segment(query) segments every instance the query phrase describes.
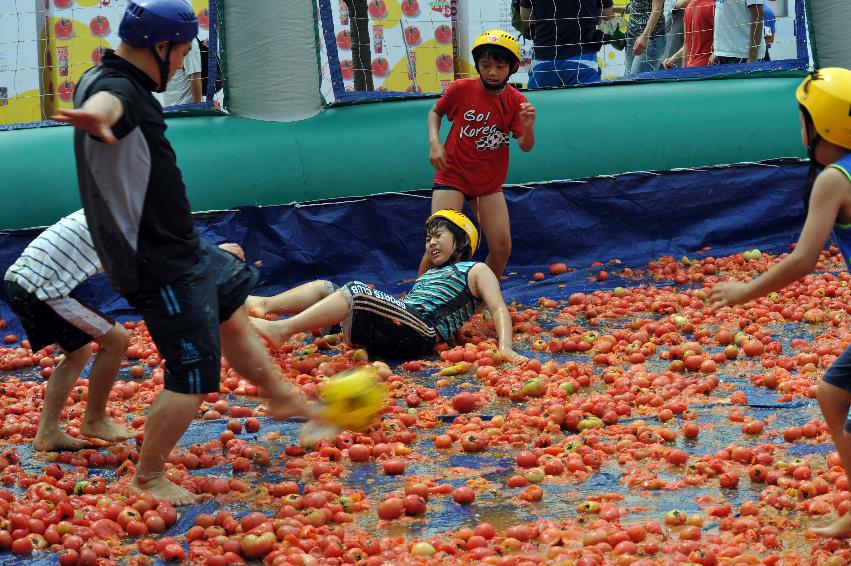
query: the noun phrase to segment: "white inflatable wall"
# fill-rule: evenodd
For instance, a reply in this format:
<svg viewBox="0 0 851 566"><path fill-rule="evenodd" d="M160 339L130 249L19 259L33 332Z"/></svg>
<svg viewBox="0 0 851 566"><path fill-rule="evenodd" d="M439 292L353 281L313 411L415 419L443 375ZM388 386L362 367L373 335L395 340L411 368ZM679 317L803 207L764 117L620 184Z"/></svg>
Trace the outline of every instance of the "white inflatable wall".
<svg viewBox="0 0 851 566"><path fill-rule="evenodd" d="M320 83L313 2L302 0L252 0L219 3L224 23L223 57L226 67L229 100L228 109L233 115L263 120L285 122L305 119L318 113L321 108Z"/></svg>

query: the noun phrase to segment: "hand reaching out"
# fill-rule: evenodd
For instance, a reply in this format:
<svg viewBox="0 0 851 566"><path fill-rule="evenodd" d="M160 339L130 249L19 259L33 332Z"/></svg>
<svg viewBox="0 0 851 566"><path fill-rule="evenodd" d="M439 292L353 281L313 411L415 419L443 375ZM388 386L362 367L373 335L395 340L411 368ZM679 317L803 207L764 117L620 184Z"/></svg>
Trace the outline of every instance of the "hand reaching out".
<svg viewBox="0 0 851 566"><path fill-rule="evenodd" d="M710 305L711 310L715 311L726 306L732 306L747 301L748 297L747 292L748 285L746 283L735 281L720 283L716 285L709 291Z"/></svg>
<svg viewBox="0 0 851 566"><path fill-rule="evenodd" d="M83 109L59 109L59 115L53 116L53 120L69 124L78 129L84 130L93 136L98 137L106 143L114 144L118 142L112 131L111 126L104 115Z"/></svg>

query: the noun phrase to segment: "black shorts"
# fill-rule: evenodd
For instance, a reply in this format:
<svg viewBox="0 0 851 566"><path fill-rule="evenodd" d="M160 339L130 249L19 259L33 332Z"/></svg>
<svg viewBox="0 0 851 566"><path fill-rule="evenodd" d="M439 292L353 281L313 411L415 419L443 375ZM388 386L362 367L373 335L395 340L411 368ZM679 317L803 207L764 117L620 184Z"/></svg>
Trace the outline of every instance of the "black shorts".
<svg viewBox="0 0 851 566"><path fill-rule="evenodd" d="M202 241L199 261L186 272L161 287L146 290L127 296L127 300L143 317L153 340L165 362L165 389L178 393L195 394L218 392L220 387L221 354L219 325L230 318L242 305L256 284L258 277L256 268L239 260L232 255Z"/></svg>
<svg viewBox="0 0 851 566"><path fill-rule="evenodd" d="M349 301L350 309L347 317L342 324L344 335L348 342L361 345L366 348L371 355L393 359L419 357L431 353L438 338L438 334L434 328L422 320L421 316L403 302L386 293L371 288L358 280L346 284L340 290Z"/></svg>
<svg viewBox="0 0 851 566"><path fill-rule="evenodd" d="M432 192L439 190L444 190L455 191L461 193L464 197L465 201L469 201L476 197L468 195L459 189L455 187L447 185L439 184L434 184L432 188Z"/></svg>
<svg viewBox="0 0 851 566"><path fill-rule="evenodd" d="M5 299L12 310L19 317L33 352L56 343L66 352L70 353L90 343L93 339L104 335L114 327L114 321L96 309L77 299L72 295L46 301L42 300L14 281L5 280Z"/></svg>
<svg viewBox="0 0 851 566"><path fill-rule="evenodd" d="M748 58L737 58L735 57L717 56L715 62L716 65L737 64L743 64L748 62Z"/></svg>

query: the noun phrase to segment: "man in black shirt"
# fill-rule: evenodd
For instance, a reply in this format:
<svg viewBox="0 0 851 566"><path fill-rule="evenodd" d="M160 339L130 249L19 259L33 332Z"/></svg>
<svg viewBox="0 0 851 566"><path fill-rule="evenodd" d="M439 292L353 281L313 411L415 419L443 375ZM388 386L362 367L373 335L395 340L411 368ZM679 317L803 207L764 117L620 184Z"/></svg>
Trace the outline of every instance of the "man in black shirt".
<svg viewBox="0 0 851 566"><path fill-rule="evenodd" d="M94 245L113 287L140 312L165 363L165 385L149 413L136 473L130 485L131 493L147 492L174 505L193 502L193 494L164 477L164 463L190 424L207 394L219 391L222 352L237 372L256 383L273 401L272 409L278 416L305 415L311 411L303 398L282 382L279 368L268 356L265 345L251 327L242 304L257 281L257 269L245 264L241 248L229 244L228 253L200 239L192 220L189 203L173 149L164 134L166 129L161 106L150 92L162 92L188 52L199 25L191 5L184 0L130 0L118 32L122 42L116 51L107 51L99 65L84 73L75 93L75 110L62 110L60 119L76 127L74 143L80 192Z"/></svg>
<svg viewBox="0 0 851 566"><path fill-rule="evenodd" d="M612 17L612 0L520 0L520 20L531 21L534 46L534 58L527 88L552 87L591 83L600 81L600 71L596 55L602 47L602 33L596 30L602 16L607 19Z"/></svg>

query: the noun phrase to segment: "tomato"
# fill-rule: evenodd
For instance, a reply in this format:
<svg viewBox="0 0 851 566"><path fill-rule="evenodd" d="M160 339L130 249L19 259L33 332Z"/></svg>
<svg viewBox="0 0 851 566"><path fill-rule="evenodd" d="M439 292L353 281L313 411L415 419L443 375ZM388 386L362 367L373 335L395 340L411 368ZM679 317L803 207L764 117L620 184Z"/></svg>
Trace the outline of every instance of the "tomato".
<svg viewBox="0 0 851 566"><path fill-rule="evenodd" d="M474 491L470 487L462 486L455 489L453 493L453 500L458 503L464 505L470 504L475 500L476 496Z"/></svg>
<svg viewBox="0 0 851 566"><path fill-rule="evenodd" d="M176 543L171 543L166 545L160 553L163 559L167 561L182 561L185 556L185 552L182 546Z"/></svg>
<svg viewBox="0 0 851 566"><path fill-rule="evenodd" d="M425 498L420 495L412 494L405 496L403 502L406 514L410 516L418 516L424 514L427 508L427 504Z"/></svg>
<svg viewBox="0 0 851 566"><path fill-rule="evenodd" d="M174 506L165 502L161 502L156 506L155 510L162 518L165 522L166 526L170 526L174 525L177 521L177 512Z"/></svg>
<svg viewBox="0 0 851 566"><path fill-rule="evenodd" d="M537 456L533 453L528 451L522 451L517 454L515 459L518 466L522 468L531 468L537 466L539 461Z"/></svg>
<svg viewBox="0 0 851 566"><path fill-rule="evenodd" d="M386 475L396 475L403 474L405 470L406 465L404 460L398 459L392 459L384 461L383 466L383 470Z"/></svg>
<svg viewBox="0 0 851 566"><path fill-rule="evenodd" d="M33 543L29 537L23 537L12 541L11 546L11 550L13 554L31 554L33 550Z"/></svg>
<svg viewBox="0 0 851 566"><path fill-rule="evenodd" d="M405 510L404 502L402 498L396 497L390 497L379 503L377 511L379 518L386 520L392 520L402 516Z"/></svg>
<svg viewBox="0 0 851 566"><path fill-rule="evenodd" d="M352 462L365 462L369 460L371 456L371 451L369 446L362 444L352 444L347 450L349 458Z"/></svg>

